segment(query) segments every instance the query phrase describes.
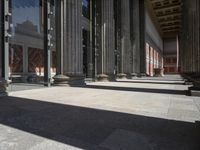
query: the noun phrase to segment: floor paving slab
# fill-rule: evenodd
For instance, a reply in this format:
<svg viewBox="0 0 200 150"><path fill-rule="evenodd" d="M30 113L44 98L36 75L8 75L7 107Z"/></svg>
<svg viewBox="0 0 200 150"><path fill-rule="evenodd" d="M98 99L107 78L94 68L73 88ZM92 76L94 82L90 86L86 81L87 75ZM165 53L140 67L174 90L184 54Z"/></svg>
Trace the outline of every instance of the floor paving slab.
<svg viewBox="0 0 200 150"><path fill-rule="evenodd" d="M83 87L62 87L40 88L16 91L11 92L9 97L4 97L0 99L0 150L41 150L45 149L54 150L61 149L77 150L81 149L90 150L112 150L121 147L122 150L136 149L171 150L199 150L198 134L200 130L198 123L200 120L200 98L186 96L184 92L188 85L172 84L133 83L126 79L125 82L102 82L88 83ZM172 76L171 81L182 80L177 76ZM168 81L170 76L158 79Z"/></svg>

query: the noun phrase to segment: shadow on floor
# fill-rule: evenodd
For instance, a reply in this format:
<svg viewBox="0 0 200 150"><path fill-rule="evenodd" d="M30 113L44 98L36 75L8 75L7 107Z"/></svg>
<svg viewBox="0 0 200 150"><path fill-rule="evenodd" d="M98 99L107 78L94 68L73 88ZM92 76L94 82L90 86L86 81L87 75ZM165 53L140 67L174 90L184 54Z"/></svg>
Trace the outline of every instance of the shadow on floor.
<svg viewBox="0 0 200 150"><path fill-rule="evenodd" d="M199 126L194 123L190 123L154 118L123 113L87 108L40 101L13 97L5 97L0 99L0 124L8 126L30 133L69 145L88 150L94 150L96 146L100 145L104 140L117 130L121 129L143 137L148 142L150 150L199 150ZM138 150L145 150L147 149L142 149L143 145L139 145ZM139 142L137 141L131 141L132 144ZM129 139L122 139L122 142L127 140ZM116 142L113 144L121 144Z"/></svg>
<svg viewBox="0 0 200 150"><path fill-rule="evenodd" d="M100 89L107 90L125 91L140 92L151 93L166 94L181 95L187 95L187 91L182 90L178 90L164 89L156 89L146 88L142 88L126 87L113 86L101 85L85 85L87 86L82 86L82 88Z"/></svg>

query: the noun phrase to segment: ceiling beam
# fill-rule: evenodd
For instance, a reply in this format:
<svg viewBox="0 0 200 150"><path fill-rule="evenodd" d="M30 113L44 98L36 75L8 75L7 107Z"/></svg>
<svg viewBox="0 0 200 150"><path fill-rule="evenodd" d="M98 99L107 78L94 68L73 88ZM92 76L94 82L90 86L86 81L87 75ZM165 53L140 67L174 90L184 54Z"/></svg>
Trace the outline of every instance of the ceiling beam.
<svg viewBox="0 0 200 150"><path fill-rule="evenodd" d="M175 12L171 13L167 13L160 15L157 13L157 16L159 19L173 16L181 16L181 13L179 12L173 13Z"/></svg>
<svg viewBox="0 0 200 150"><path fill-rule="evenodd" d="M160 23L160 26L163 26L169 24L180 24L182 22L179 20L173 20L171 21Z"/></svg>
<svg viewBox="0 0 200 150"><path fill-rule="evenodd" d="M150 1L154 3L159 2L164 2L166 0L152 0Z"/></svg>
<svg viewBox="0 0 200 150"><path fill-rule="evenodd" d="M168 19L159 20L157 21L161 24L170 22L174 21L175 22L181 22L181 19L177 19L172 18Z"/></svg>
<svg viewBox="0 0 200 150"><path fill-rule="evenodd" d="M160 11L163 10L161 11L168 10L176 8L180 8L181 7L181 3L178 3L174 4L166 5L159 7L154 7L154 9L157 13L157 11Z"/></svg>
<svg viewBox="0 0 200 150"><path fill-rule="evenodd" d="M176 27L181 27L181 25L179 24L174 24L172 25L167 25L161 26L162 29L166 28L167 26L167 28Z"/></svg>
<svg viewBox="0 0 200 150"><path fill-rule="evenodd" d="M163 32L171 30L179 30L181 28L179 27L173 27L169 28L165 27L167 28L163 28Z"/></svg>
<svg viewBox="0 0 200 150"><path fill-rule="evenodd" d="M175 34L179 33L179 30L168 30L163 32L165 36L167 33L173 34Z"/></svg>

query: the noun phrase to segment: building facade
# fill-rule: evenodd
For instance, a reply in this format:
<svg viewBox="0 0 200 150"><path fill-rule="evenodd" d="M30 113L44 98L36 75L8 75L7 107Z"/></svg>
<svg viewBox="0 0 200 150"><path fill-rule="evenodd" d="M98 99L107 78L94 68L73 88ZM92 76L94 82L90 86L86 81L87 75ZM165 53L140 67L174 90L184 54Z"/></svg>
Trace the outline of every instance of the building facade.
<svg viewBox="0 0 200 150"><path fill-rule="evenodd" d="M115 80L115 78L130 78L144 75L153 76L156 68L163 69L164 47L163 36L155 20L156 15L152 13L154 8L159 18L168 15L158 11L165 11L173 14L173 12L167 11L181 2L177 0L166 3L161 0L157 2L145 0L2 0L0 3L0 28L0 74L1 82L6 81L32 83L42 83L48 86L54 81L55 84L83 84L85 79L109 81ZM182 72L193 71L186 66L194 63L200 59L195 57L198 53L199 49L193 49L192 55L196 58L188 64L184 59L189 51L183 45L186 43L182 42L183 52L180 51L182 68ZM193 18L193 21L198 21L193 28L186 24L183 27L187 33L183 34L178 34L182 41L186 40L187 34L194 28L198 28L199 20ZM184 19L190 18L192 9L194 12L199 10L191 5L191 11L189 8L184 8L186 14ZM199 32L192 36L197 41L195 45L199 48ZM163 33L167 32L165 24L162 21L160 27L163 27ZM194 65L193 70L199 70L199 65ZM189 1L185 0L183 6L186 6ZM200 16L194 15L192 16L197 18ZM197 5L199 8L199 1Z"/></svg>
<svg viewBox="0 0 200 150"><path fill-rule="evenodd" d="M145 16L145 1L119 0L61 0L57 1L51 0L5 0L1 2L1 46L0 57L1 55L0 71L1 77L14 82L43 82L49 86L52 78L56 75L60 75L67 76L69 81L83 81L84 78L112 80L116 77L130 77L133 75L146 74L144 41L145 32L144 17L139 16Z"/></svg>

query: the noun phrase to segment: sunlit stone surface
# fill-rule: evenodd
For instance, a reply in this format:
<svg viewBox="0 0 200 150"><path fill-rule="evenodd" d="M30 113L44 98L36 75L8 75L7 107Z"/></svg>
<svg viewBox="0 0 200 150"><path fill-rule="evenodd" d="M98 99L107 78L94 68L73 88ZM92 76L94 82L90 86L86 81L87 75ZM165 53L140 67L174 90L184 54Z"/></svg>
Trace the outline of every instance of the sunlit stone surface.
<svg viewBox="0 0 200 150"><path fill-rule="evenodd" d="M103 82L89 83L83 87L63 87L41 88L30 90L11 92L9 97L0 98L0 150L6 150L10 149L19 150L23 149L30 150L42 150L47 149L52 150L56 149L73 150L81 149L102 150L118 150L119 148L127 150L146 150L146 148L153 150L157 149L176 150L181 150L185 149L192 150L199 150L198 135L199 131L200 111L200 98L186 96L185 90L188 88L179 76L166 76L162 78L143 78L131 80L121 79L115 82Z"/></svg>

